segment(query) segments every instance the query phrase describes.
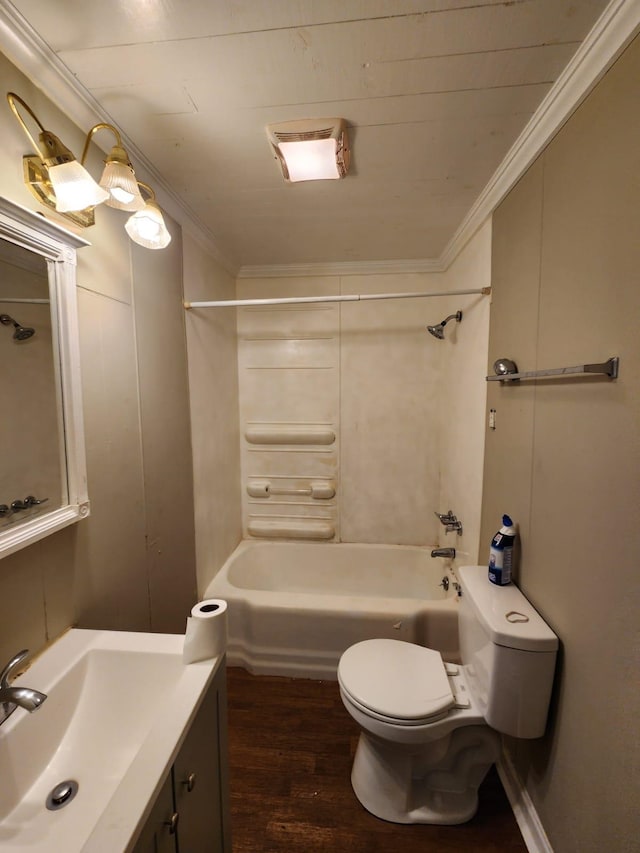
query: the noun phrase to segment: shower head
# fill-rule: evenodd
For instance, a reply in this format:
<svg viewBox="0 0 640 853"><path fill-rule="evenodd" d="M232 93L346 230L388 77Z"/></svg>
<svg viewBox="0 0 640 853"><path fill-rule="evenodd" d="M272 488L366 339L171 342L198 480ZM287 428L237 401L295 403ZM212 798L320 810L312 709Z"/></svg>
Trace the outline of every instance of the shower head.
<svg viewBox="0 0 640 853"><path fill-rule="evenodd" d="M20 341L27 340L35 334L35 329L33 328L21 326L15 319L6 314L0 314L0 322L4 325L13 325L15 329L13 338Z"/></svg>
<svg viewBox="0 0 640 853"><path fill-rule="evenodd" d="M458 322L460 322L462 318L462 311L457 311L456 313L452 314L447 317L437 325L427 326L427 331L439 340L444 340L444 327L450 320L454 319Z"/></svg>

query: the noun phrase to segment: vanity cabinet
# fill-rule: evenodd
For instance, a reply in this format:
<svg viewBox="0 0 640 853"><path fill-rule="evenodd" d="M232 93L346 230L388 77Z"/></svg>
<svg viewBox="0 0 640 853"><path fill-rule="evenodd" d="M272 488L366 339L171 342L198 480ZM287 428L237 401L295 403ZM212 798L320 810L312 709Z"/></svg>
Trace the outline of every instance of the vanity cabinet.
<svg viewBox="0 0 640 853"><path fill-rule="evenodd" d="M172 774L168 774L145 825L133 849L133 853L177 853L177 836L170 826L174 814L173 797L173 785Z"/></svg>
<svg viewBox="0 0 640 853"><path fill-rule="evenodd" d="M132 853L231 853L230 815L227 746L227 727L226 670L223 662L218 669L178 753L137 841L132 849Z"/></svg>

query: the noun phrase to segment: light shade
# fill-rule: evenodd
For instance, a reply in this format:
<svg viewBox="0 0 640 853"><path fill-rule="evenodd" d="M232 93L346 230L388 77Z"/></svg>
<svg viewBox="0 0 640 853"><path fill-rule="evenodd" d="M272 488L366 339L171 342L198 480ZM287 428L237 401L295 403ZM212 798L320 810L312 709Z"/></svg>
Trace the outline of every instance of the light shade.
<svg viewBox="0 0 640 853"><path fill-rule="evenodd" d="M341 177L336 160L337 143L335 139L286 142L280 143L279 149L286 163L289 181L293 182L309 180L336 179Z"/></svg>
<svg viewBox="0 0 640 853"><path fill-rule="evenodd" d="M107 205L114 208L126 211L136 211L142 209L145 203L140 193L133 168L129 165L114 159L107 159L99 185L108 192Z"/></svg>
<svg viewBox="0 0 640 853"><path fill-rule="evenodd" d="M97 184L82 165L76 159L71 161L48 167L48 175L55 194L56 208L59 212L78 211L100 204L108 199L109 193Z"/></svg>
<svg viewBox="0 0 640 853"><path fill-rule="evenodd" d="M350 159L349 141L344 120L340 118L308 119L268 125L267 134L281 167L285 180L292 182L315 180L340 179L347 175Z"/></svg>
<svg viewBox="0 0 640 853"><path fill-rule="evenodd" d="M84 165L88 152L90 143L95 133L103 129L107 130L115 136L116 142L105 161L105 166L99 183L108 193L106 204L114 208L127 211L136 211L142 209L145 203L140 193L137 180L127 152L123 146L120 134L117 128L110 124L103 122L92 127L87 134L81 160Z"/></svg>
<svg viewBox="0 0 640 853"><path fill-rule="evenodd" d="M133 214L125 224L125 229L132 240L143 247L151 249L161 249L166 247L171 240L171 236L167 229L160 209L156 202L150 199L146 201L144 208Z"/></svg>

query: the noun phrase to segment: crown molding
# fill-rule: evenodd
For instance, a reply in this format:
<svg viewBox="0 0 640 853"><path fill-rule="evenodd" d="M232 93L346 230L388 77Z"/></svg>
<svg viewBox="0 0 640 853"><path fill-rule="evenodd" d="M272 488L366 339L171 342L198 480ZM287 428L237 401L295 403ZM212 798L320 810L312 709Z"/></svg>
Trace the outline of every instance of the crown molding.
<svg viewBox="0 0 640 853"><path fill-rule="evenodd" d="M440 257L444 269L448 268L464 246L473 236L481 225L492 213L529 167L584 100L634 37L640 30L640 3L636 0L613 0L609 4L546 96L473 205Z"/></svg>
<svg viewBox="0 0 640 853"><path fill-rule="evenodd" d="M37 32L8 0L0 0L0 49L10 61L68 117L81 129L91 127L100 122L106 122L117 127L120 133L125 147L135 165L136 171L142 179L153 185L159 204L174 219L230 274L236 275L239 265L220 249L213 234L170 186L145 155L118 125L110 115L78 80ZM102 148L104 143L96 138L95 143Z"/></svg>
<svg viewBox="0 0 640 853"><path fill-rule="evenodd" d="M370 275L395 274L414 274L443 272L444 268L439 259L421 259L413 260L360 261L263 265L246 265L241 267L237 274L237 278L280 278L295 277L328 276Z"/></svg>
<svg viewBox="0 0 640 853"><path fill-rule="evenodd" d="M552 87L475 202L439 258L431 259L240 266L221 250L211 232L172 189L136 145L120 130L126 149L150 176L161 204L170 215L231 274L241 278L261 278L393 274L415 274L446 271L464 247L611 66L640 29L640 3L636 0L612 0L609 4L556 82ZM101 121L115 123L8 0L0 0L0 50L80 127L90 126Z"/></svg>

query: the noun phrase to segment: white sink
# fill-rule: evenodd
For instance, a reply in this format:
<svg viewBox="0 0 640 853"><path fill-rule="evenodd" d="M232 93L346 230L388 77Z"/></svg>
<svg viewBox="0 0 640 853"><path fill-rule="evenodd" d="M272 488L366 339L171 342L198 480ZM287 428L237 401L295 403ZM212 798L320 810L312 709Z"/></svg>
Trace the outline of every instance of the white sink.
<svg viewBox="0 0 640 853"><path fill-rule="evenodd" d="M48 698L36 712L30 714L19 707L0 728L0 850L36 853L95 851L114 853L126 850L138 827L143 823L216 668L218 659L185 666L182 661L183 635L75 630L68 631L36 660L26 673L14 681L47 694ZM78 783L78 794L62 808L54 811L46 809L47 796L56 785L69 779Z"/></svg>

